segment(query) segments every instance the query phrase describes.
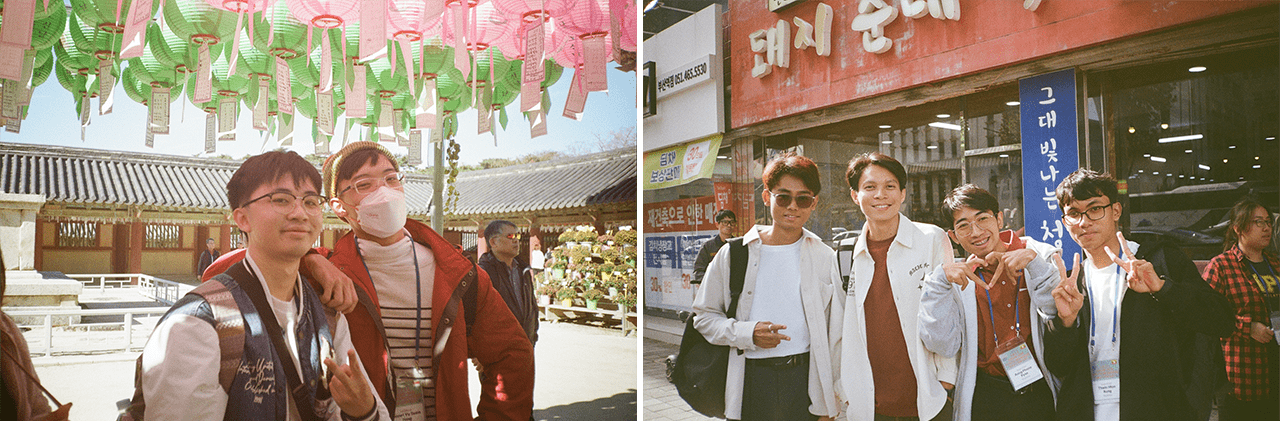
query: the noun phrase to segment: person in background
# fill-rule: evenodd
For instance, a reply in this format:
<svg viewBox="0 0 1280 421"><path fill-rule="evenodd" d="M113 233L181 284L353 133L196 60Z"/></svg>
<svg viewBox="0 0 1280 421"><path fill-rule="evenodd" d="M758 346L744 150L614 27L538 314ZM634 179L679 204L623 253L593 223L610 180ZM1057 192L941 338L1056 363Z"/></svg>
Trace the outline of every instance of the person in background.
<svg viewBox="0 0 1280 421"><path fill-rule="evenodd" d="M715 214L715 220L719 234L705 242L699 252L695 262L692 276L691 283L696 284L701 283L707 268L712 259L728 240L733 237L734 228L736 224L736 216L733 211L727 210L721 210Z"/></svg>
<svg viewBox="0 0 1280 421"><path fill-rule="evenodd" d="M948 262L926 276L920 311L920 336L927 349L943 355L961 355L954 405L954 420L1053 420L1056 380L1051 377L1043 363L1043 319L1057 314L1052 292L1061 279L1052 258L1059 249L1028 237L1020 237L1010 230L1001 231L1004 219L995 196L974 184L966 184L951 191L943 200L941 215L953 228L948 235L970 255L967 262Z"/></svg>
<svg viewBox="0 0 1280 421"><path fill-rule="evenodd" d="M530 245L529 264L535 279L545 270L545 262L546 256L542 249L541 241L539 237L535 235L530 235L529 238Z"/></svg>
<svg viewBox="0 0 1280 421"><path fill-rule="evenodd" d="M694 326L711 344L729 346L729 359L725 390L725 414L728 419L794 421L835 419L840 409L834 389L837 378L841 312L841 280L836 264L835 252L804 226L816 206L821 187L818 169L812 160L802 156L782 155L770 161L763 170L764 191L762 196L775 225L751 227L741 239L748 254L746 268L734 318L725 316L732 302L730 280L732 243L721 248L708 267L705 280L693 303L695 313Z"/></svg>
<svg viewBox="0 0 1280 421"><path fill-rule="evenodd" d="M1235 324L1227 301L1204 282L1196 268L1176 245L1162 241L1141 244L1125 240L1118 227L1123 210L1115 179L1085 168L1067 175L1057 187L1056 194L1066 228L1084 252L1086 259L1075 266L1074 273L1064 279L1053 291L1057 313L1045 334L1045 363L1062 382L1057 401L1058 420L1132 421L1137 420L1196 420L1195 399L1187 391L1196 379L1190 374L1195 360L1195 332L1215 337L1229 336Z"/></svg>
<svg viewBox="0 0 1280 421"><path fill-rule="evenodd" d="M1220 408L1219 417L1220 421L1261 420L1273 421L1280 418L1280 352L1276 344L1276 320L1280 319L1280 262L1276 255L1266 249L1272 239L1273 218L1271 213L1255 199L1245 198L1236 203L1230 212L1231 219L1224 240L1225 251L1211 260L1205 271L1206 281L1230 302L1235 318L1235 330L1221 343L1230 387L1226 399Z"/></svg>
<svg viewBox="0 0 1280 421"><path fill-rule="evenodd" d="M869 153L854 158L847 167L846 178L853 199L867 219L855 246L844 314L842 368L839 396L849 402L849 419L858 421L887 420L949 420L952 414L950 398L957 376L957 360L927 349L919 334L919 317L924 277L953 259L953 251L944 231L933 225L913 222L899 212L907 194L903 186L907 175L902 163L885 154Z"/></svg>
<svg viewBox="0 0 1280 421"><path fill-rule="evenodd" d="M57 421L67 420L72 403L62 405L50 394L42 386L31 361L27 343L20 329L8 315L0 311L0 420L14 420L21 421L34 420ZM4 300L6 284L5 271L0 267L0 303ZM46 396L60 406L53 411ZM4 257L0 254L0 264Z"/></svg>
<svg viewBox="0 0 1280 421"><path fill-rule="evenodd" d="M207 248L201 252L198 261L196 276L200 277L211 264L219 258L220 254L215 248L215 240L212 238L208 238L205 243Z"/></svg>
<svg viewBox="0 0 1280 421"><path fill-rule="evenodd" d="M493 285L521 326L532 345L536 345L539 322L539 314L534 289L532 273L528 264L518 258L521 237L516 226L511 222L503 220L494 220L484 230L485 239L489 250L479 258L479 267L489 274Z"/></svg>

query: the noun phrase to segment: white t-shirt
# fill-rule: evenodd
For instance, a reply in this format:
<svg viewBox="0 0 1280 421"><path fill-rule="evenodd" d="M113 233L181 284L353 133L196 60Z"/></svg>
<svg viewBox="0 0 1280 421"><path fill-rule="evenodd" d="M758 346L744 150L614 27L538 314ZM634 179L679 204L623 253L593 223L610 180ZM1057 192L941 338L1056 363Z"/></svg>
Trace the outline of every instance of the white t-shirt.
<svg viewBox="0 0 1280 421"><path fill-rule="evenodd" d="M544 269L545 254L541 250L535 249L530 252L529 264L531 268L538 270Z"/></svg>
<svg viewBox="0 0 1280 421"><path fill-rule="evenodd" d="M749 319L755 321L765 321L788 326L779 332L792 338L783 341L775 348L750 350L745 351L744 356L749 359L755 359L779 357L802 353L809 351L809 335L801 301L800 286L800 261L801 240L789 245L762 245L759 260L759 269L756 277L755 294Z"/></svg>
<svg viewBox="0 0 1280 421"><path fill-rule="evenodd" d="M1121 304L1128 289L1127 274L1114 263L1102 268L1095 268L1090 258L1081 263L1086 271L1086 286L1088 290L1091 309L1091 326L1081 326L1090 329L1091 344L1089 348L1090 363L1111 360L1118 360L1120 356ZM1095 421L1119 421L1119 402L1107 404L1095 404L1094 417ZM1139 244L1129 241L1129 248L1136 253ZM1114 342L1112 335L1114 325Z"/></svg>

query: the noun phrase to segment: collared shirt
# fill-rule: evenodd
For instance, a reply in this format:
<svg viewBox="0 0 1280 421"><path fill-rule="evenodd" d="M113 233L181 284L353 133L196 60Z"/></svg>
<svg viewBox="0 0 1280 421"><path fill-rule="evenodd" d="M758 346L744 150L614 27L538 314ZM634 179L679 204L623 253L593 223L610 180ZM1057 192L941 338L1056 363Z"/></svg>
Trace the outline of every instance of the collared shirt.
<svg viewBox="0 0 1280 421"><path fill-rule="evenodd" d="M1267 344L1260 343L1253 339L1250 333L1253 322L1269 323L1266 293L1260 288L1273 275L1266 270L1267 263L1254 263L1257 274L1249 268L1245 255L1237 246L1212 259L1205 270L1205 280L1230 302L1236 319L1236 328L1232 335L1222 341L1227 377L1232 386L1231 393L1236 399L1249 401L1276 396L1280 385L1273 384L1278 350L1274 341ZM1275 272L1280 274L1280 260L1274 255L1264 252L1264 256ZM1257 275L1262 275L1264 283L1260 286Z"/></svg>
<svg viewBox="0 0 1280 421"><path fill-rule="evenodd" d="M1030 339L1031 331L1030 296L1022 273L1009 271L1004 272L1000 279L993 279L995 267L979 269L982 278L991 287L990 291L979 288L975 293L977 303L978 351L978 368L991 375L1003 378L1006 374L997 352L997 336L1000 343L1005 343L1019 335L1019 320L1015 315L1015 305L1020 322L1020 334L1034 355L1034 345ZM1007 252L1017 251L1025 248L1025 243L1011 231L1007 230L1000 233L999 240L1007 246ZM995 312L993 318L989 308ZM996 334L992 334L993 324ZM990 294L990 307L987 298Z"/></svg>

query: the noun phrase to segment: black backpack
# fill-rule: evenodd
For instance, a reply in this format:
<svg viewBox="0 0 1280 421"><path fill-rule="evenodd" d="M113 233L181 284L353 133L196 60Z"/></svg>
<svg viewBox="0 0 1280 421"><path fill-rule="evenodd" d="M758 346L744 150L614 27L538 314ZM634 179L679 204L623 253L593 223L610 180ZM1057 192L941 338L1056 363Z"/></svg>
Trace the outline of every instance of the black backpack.
<svg viewBox="0 0 1280 421"><path fill-rule="evenodd" d="M730 347L710 344L702 334L694 328L694 317L687 318L678 356L675 362L671 380L675 385L681 397L695 410L703 415L720 418L725 418L725 388ZM743 287L748 258L747 249L741 237L729 240L731 269L730 276L731 302L726 313L729 318L735 317L740 293Z"/></svg>

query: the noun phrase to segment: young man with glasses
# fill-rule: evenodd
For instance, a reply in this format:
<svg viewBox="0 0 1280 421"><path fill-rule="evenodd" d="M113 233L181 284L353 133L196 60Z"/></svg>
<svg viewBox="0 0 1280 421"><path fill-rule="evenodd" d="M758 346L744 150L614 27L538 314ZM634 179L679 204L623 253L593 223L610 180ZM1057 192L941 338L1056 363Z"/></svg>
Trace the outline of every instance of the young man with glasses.
<svg viewBox="0 0 1280 421"><path fill-rule="evenodd" d="M1059 284L1059 274L1052 259L1058 249L1028 237L1019 237L1011 230L1000 231L1004 224L997 197L973 184L966 184L951 191L943 200L941 214L953 227L948 236L969 254L968 261L945 263L926 277L921 300L920 336L927 349L946 356L960 354L958 378L954 395L954 420L1053 420L1056 380L1051 377L1043 363L1043 319L1057 314L1051 291Z"/></svg>
<svg viewBox="0 0 1280 421"><path fill-rule="evenodd" d="M912 222L899 212L907 194L903 186L907 175L901 163L886 154L870 153L853 158L845 172L851 196L868 220L855 246L843 323L844 346L840 364L841 370L840 396L849 403L849 420L949 420L952 414L949 395L957 378L956 359L927 349L919 334L919 316L924 277L952 260L953 252L943 230L933 225Z"/></svg>
<svg viewBox="0 0 1280 421"><path fill-rule="evenodd" d="M1055 191L1064 216L1062 221L1086 255L1082 263L1076 255L1076 267L1070 277L1058 257L1061 282L1053 291L1057 313L1045 335L1045 362L1062 383L1058 398L1058 420L1196 420L1189 386L1199 380L1191 375L1196 356L1194 334L1198 332L1214 337L1230 336L1235 325L1227 301L1204 282L1193 263L1175 245L1162 241L1146 244L1125 240L1118 227L1122 209L1115 179L1084 168L1066 176Z"/></svg>
<svg viewBox="0 0 1280 421"><path fill-rule="evenodd" d="M695 261L691 282L694 284L700 284L705 274L706 270L712 259L728 240L733 238L733 234L736 223L736 215L730 210L725 209L717 212L714 217L718 230L718 234L703 244Z"/></svg>
<svg viewBox="0 0 1280 421"><path fill-rule="evenodd" d="M143 399L133 406L147 419L219 420L232 419L318 420L389 419L387 408L372 392L373 385L363 373L345 316L324 308L315 292L299 272L299 262L319 236L323 218L324 198L319 195L321 179L313 166L295 153L274 151L247 159L226 184L233 222L249 237L245 257L177 302L155 327L140 359L138 384ZM240 337L219 337L237 327ZM239 362L229 371L222 365ZM240 356L230 360L223 353Z"/></svg>
<svg viewBox="0 0 1280 421"><path fill-rule="evenodd" d="M770 161L763 170L764 191L762 197L775 224L771 226L753 226L742 236L742 246L735 241L723 247L712 260L694 302L695 327L710 343L730 347L725 389L725 414L728 419L753 420L831 420L840 410L834 388L837 373L833 356L838 355L841 312L840 278L834 251L804 227L815 207L821 188L817 166L808 157L784 155ZM733 317L727 315L732 302L730 272L733 265L745 265L745 272ZM731 262L731 248L746 247L747 262Z"/></svg>
<svg viewBox="0 0 1280 421"><path fill-rule="evenodd" d="M533 275L530 266L519 258L521 237L515 224L504 220L496 220L489 223L483 232L488 249L479 259L479 267L489 274L493 285L523 329L531 345L536 345L539 322L538 307L534 293Z"/></svg>

